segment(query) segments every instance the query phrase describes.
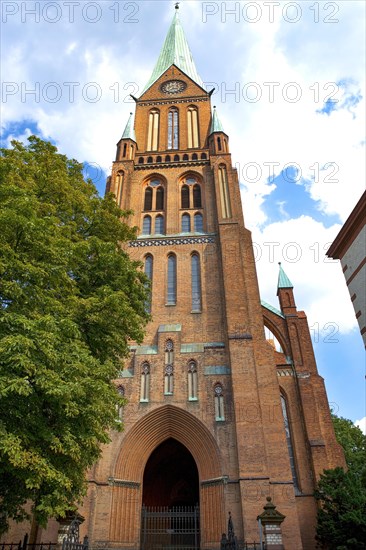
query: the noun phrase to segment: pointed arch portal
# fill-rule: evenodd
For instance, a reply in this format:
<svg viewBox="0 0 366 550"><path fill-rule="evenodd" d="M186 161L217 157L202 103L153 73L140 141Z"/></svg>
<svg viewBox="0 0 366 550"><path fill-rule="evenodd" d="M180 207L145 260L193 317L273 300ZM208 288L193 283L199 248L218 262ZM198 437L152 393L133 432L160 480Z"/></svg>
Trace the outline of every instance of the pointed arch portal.
<svg viewBox="0 0 366 550"><path fill-rule="evenodd" d="M213 436L200 420L185 410L171 405L166 405L154 410L146 415L132 427L125 437L114 467L114 482L110 521L110 540L126 548L141 548L141 515L143 506L194 506L200 503L200 547L217 547L226 523L224 508L224 481L221 469L220 452Z"/></svg>
<svg viewBox="0 0 366 550"><path fill-rule="evenodd" d="M143 478L141 540L140 546L142 550L152 550L158 548L180 549L183 547L187 550L198 550L200 537L199 520L199 479L197 467L193 457L186 447L173 438L169 438L159 445L150 456L146 465Z"/></svg>
<svg viewBox="0 0 366 550"><path fill-rule="evenodd" d="M191 454L186 447L173 438L169 438L159 445L150 456L146 464L143 479L143 491L142 502L144 506L153 507L162 507L193 506L199 503L199 480L197 466Z"/></svg>

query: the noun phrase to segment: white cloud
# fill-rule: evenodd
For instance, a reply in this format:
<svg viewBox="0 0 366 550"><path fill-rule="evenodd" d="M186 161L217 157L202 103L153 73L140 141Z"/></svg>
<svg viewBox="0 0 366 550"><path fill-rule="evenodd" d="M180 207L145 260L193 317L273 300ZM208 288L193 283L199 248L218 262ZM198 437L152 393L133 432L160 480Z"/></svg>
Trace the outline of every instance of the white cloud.
<svg viewBox="0 0 366 550"><path fill-rule="evenodd" d="M310 327L314 327L329 334L332 325L337 332L346 333L351 331L357 324L352 306L339 262L327 258L324 254L340 226L326 227L306 215L299 218L275 223L266 226L262 231L256 227L252 236L255 247L256 264L260 285L261 297L266 301L276 306L276 297L278 270L277 262L281 262L283 268L293 284L296 303L299 310L305 310Z"/></svg>
<svg viewBox="0 0 366 550"><path fill-rule="evenodd" d="M363 418L354 422L355 426L359 427L365 436L366 434L366 417L363 417Z"/></svg>

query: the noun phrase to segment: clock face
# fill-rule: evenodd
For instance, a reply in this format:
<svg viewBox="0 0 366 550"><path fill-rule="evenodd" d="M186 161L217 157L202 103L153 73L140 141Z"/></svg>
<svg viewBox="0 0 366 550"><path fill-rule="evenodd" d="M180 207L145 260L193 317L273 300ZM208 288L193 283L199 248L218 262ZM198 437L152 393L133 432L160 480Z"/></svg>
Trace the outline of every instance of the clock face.
<svg viewBox="0 0 366 550"><path fill-rule="evenodd" d="M174 94L184 91L187 86L185 82L178 80L171 80L161 85L161 88L160 88L163 93Z"/></svg>

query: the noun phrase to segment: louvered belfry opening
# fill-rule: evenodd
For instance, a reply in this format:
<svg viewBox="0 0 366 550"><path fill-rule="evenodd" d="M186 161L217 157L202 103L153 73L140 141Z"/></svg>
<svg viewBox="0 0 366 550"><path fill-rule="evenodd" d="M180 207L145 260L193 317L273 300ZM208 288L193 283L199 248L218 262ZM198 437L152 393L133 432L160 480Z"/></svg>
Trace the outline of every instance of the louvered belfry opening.
<svg viewBox="0 0 366 550"><path fill-rule="evenodd" d="M197 466L192 456L185 446L174 439L170 438L157 447L148 460L145 469L143 481L143 502L141 524L141 550L149 550L155 548L161 548L194 550L199 548L199 486Z"/></svg>

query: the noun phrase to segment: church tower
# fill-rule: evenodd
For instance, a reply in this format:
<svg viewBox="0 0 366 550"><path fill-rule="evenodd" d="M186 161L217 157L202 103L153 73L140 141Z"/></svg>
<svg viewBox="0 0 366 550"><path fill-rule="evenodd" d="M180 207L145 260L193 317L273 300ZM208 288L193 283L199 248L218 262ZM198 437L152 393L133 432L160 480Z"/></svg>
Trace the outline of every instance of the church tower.
<svg viewBox="0 0 366 550"><path fill-rule="evenodd" d="M115 384L128 401L120 414L125 430L115 435L90 475L88 496L80 513L86 518L82 526L93 548L124 548L132 550L184 546L188 548L219 548L222 534L226 532L230 512L238 541L259 541L258 520L268 495L285 518L282 524L283 547L289 550L315 548L316 505L313 496L314 484L322 470L342 463L342 454L334 436L324 384L317 371L306 315L296 307L293 286L280 266L278 289L280 310L261 301L250 232L244 224L237 172L232 163L228 136L197 71L181 25L177 9L152 75L136 104L121 137L107 187L122 209L133 211L128 223L139 228L137 240L129 243L130 256L141 261L152 288L147 307L152 316L142 345L131 345L131 355ZM188 538L178 543L179 525Z"/></svg>

